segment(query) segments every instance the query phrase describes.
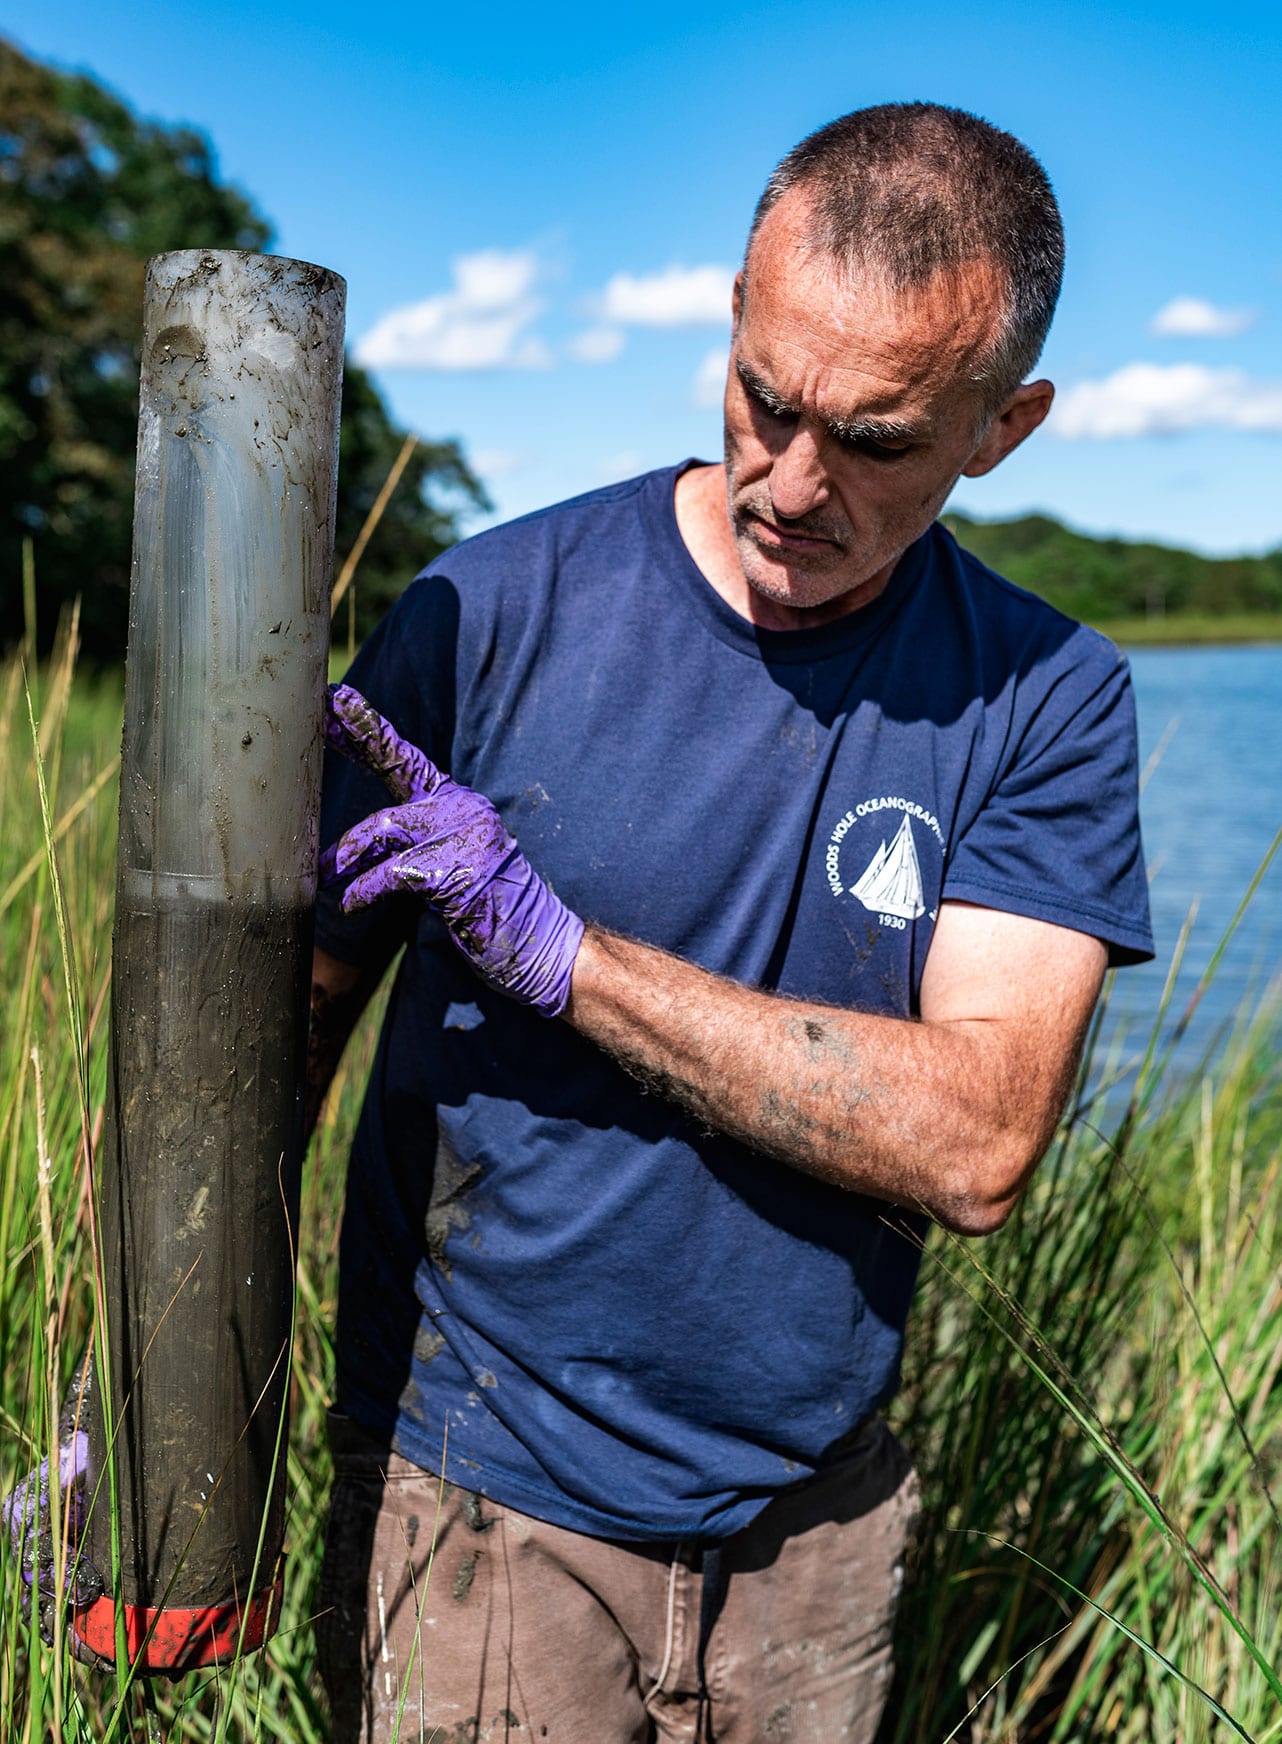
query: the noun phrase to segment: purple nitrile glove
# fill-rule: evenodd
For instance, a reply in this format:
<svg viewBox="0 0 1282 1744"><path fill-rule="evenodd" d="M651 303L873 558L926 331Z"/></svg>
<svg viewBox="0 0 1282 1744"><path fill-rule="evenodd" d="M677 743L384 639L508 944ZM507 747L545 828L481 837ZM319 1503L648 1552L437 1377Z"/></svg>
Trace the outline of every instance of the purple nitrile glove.
<svg viewBox="0 0 1282 1744"><path fill-rule="evenodd" d="M421 750L406 741L352 686L336 685L327 692L325 735L327 745L382 778L398 803L358 823L321 856L322 883L352 877L341 904L348 913L394 893L412 893L425 899L442 915L454 942L482 978L498 991L550 1017L561 1014L568 1002L573 965L584 931L583 922L560 901L529 864L490 801L439 771Z"/></svg>
<svg viewBox="0 0 1282 1744"><path fill-rule="evenodd" d="M59 1418L56 1480L61 1499L63 1537L66 1547L64 1602L72 1609L83 1607L102 1595L103 1583L98 1571L78 1550L86 1522L91 1478L88 1434L81 1425L86 1421L91 1388L89 1358L84 1358L74 1374ZM24 1610L35 1608L40 1635L49 1643L54 1637L55 1570L62 1546L53 1538L51 1511L52 1458L47 1458L18 1482L0 1504L0 1516L25 1584Z"/></svg>

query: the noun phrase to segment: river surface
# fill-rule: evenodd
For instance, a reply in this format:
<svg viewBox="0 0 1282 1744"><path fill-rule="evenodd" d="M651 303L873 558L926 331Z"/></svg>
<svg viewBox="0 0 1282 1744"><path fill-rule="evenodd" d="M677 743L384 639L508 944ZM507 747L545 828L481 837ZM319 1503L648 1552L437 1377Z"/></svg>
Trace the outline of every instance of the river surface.
<svg viewBox="0 0 1282 1744"><path fill-rule="evenodd" d="M1119 971L1109 1015L1111 1034L1121 1025L1133 1041L1147 1034L1156 1018L1168 969L1188 915L1195 916L1167 1019L1168 1029L1185 1007L1282 822L1282 646L1131 649L1143 767L1147 766L1141 809L1157 954L1156 963ZM1189 1070L1282 970L1282 855L1281 851L1268 869L1201 1002L1175 1057Z"/></svg>

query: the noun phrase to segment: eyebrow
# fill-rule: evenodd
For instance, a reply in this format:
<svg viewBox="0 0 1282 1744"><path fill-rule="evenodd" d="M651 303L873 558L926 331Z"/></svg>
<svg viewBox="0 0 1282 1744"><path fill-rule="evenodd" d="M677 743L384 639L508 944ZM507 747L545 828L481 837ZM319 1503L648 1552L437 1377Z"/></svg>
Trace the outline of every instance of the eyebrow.
<svg viewBox="0 0 1282 1744"><path fill-rule="evenodd" d="M865 418L823 419L826 430L841 441L867 441L877 443L910 443L922 440L924 433L921 427L905 420ZM801 408L786 400L741 360L736 359L735 368L741 382L748 392L771 412L782 415L801 416Z"/></svg>

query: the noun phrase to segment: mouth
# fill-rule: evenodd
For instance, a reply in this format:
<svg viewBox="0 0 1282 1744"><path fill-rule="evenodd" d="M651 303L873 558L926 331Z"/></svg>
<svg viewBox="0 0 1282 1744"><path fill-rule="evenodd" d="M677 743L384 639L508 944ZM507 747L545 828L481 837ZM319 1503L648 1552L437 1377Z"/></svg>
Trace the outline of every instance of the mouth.
<svg viewBox="0 0 1282 1744"><path fill-rule="evenodd" d="M842 547L838 541L830 537L784 527L755 512L748 511L749 531L755 542L764 549L806 555L841 552Z"/></svg>

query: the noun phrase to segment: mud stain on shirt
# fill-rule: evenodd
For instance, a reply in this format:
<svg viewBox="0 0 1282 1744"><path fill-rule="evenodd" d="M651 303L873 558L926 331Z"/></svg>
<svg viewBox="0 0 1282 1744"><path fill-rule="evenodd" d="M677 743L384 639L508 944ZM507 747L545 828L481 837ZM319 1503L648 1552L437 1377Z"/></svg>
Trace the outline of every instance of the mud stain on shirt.
<svg viewBox="0 0 1282 1744"><path fill-rule="evenodd" d="M479 1164L462 1162L448 1139L442 1132L438 1140L431 1192L424 1222L426 1249L431 1262L447 1279L452 1281L452 1270L446 1249L451 1235L466 1233L471 1227L471 1213L466 1199L482 1171Z"/></svg>

